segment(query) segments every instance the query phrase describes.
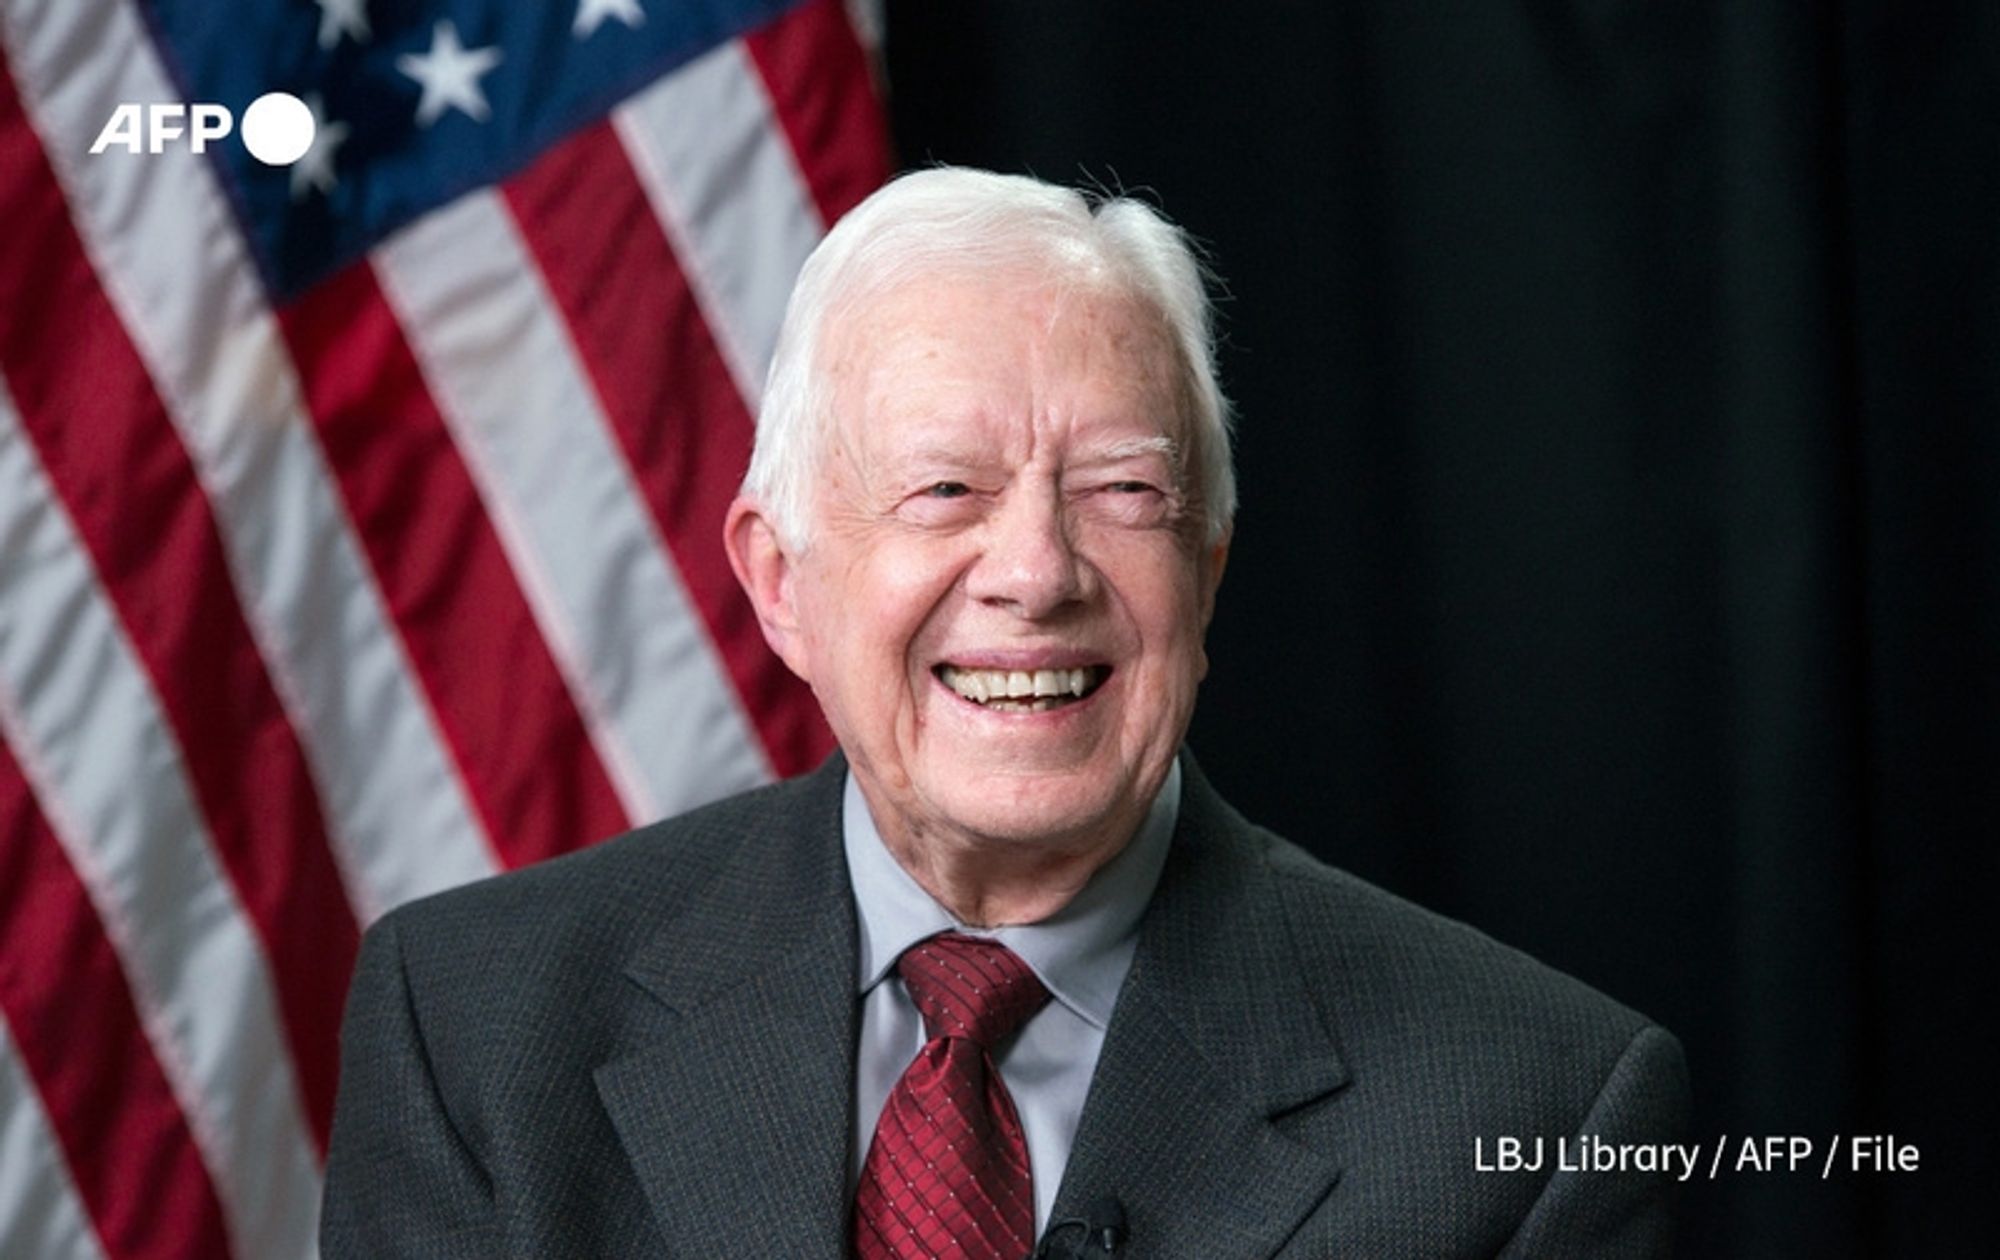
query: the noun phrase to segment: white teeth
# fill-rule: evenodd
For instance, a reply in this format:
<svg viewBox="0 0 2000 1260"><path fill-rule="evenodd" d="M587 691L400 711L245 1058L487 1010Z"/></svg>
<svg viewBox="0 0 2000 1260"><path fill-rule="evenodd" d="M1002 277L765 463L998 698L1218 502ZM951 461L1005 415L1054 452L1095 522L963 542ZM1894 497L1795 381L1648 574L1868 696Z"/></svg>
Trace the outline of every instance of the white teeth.
<svg viewBox="0 0 2000 1260"><path fill-rule="evenodd" d="M941 681L965 698L981 704L996 703L1011 708L1024 707L1043 708L1075 698L1084 697L1098 675L1093 668L1022 670L975 670L946 665L938 671ZM1017 700L1031 702L1028 707L1010 703Z"/></svg>

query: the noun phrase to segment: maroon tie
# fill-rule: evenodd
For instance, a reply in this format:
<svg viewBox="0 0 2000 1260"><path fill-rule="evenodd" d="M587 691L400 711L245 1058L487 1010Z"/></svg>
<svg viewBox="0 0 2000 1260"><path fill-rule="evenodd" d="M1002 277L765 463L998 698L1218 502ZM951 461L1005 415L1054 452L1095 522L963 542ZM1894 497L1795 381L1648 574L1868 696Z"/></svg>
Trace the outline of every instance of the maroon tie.
<svg viewBox="0 0 2000 1260"><path fill-rule="evenodd" d="M995 1066L990 1052L1047 1002L1048 993L1026 964L1002 944L948 932L912 947L898 962L899 974L925 1022L928 1041L890 1093L875 1131L857 1189L854 1231L856 1254L861 1260L1021 1260L1033 1247L1034 1203L1025 1141L1013 1102Z"/></svg>

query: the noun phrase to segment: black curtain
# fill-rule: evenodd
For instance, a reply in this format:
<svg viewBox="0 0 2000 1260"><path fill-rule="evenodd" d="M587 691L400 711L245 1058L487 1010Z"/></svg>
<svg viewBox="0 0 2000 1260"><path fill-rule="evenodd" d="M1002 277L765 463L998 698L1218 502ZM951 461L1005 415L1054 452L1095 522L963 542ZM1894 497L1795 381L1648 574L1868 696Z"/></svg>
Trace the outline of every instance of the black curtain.
<svg viewBox="0 0 2000 1260"><path fill-rule="evenodd" d="M1687 1187L1681 1248L1687 1255L1975 1255L2000 1232L1992 967L2000 793L2000 10L1990 3L1554 0L1219 4L1175 0L986 4L890 0L886 45L896 139L905 164L952 161L1145 191L1208 244L1225 279L1225 384L1238 403L1242 509L1192 742L1207 771L1244 811L1337 863L1518 945L1665 1022L1690 1051L1700 1140L1878 1134L1919 1147L1915 1173L1733 1173Z"/></svg>

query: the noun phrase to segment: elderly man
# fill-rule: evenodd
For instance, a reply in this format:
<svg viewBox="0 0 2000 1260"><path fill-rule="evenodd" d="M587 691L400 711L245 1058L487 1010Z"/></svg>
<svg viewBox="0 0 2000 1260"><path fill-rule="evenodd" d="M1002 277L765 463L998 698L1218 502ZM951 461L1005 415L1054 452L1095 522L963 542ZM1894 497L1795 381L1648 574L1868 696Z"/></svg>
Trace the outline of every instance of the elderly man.
<svg viewBox="0 0 2000 1260"><path fill-rule="evenodd" d="M1200 269L1181 234L1144 206L975 171L935 170L897 180L840 222L805 267L786 319L747 479L725 527L728 553L774 650L814 688L843 752L820 771L390 915L369 934L348 1018L323 1236L328 1257L701 1255L1025 1258L1030 1252L1178 1257L1656 1254L1664 1249L1671 1176L1632 1169L1680 1127L1686 1086L1677 1043L1641 1017L1485 938L1327 868L1229 810L1180 747L1206 665L1202 643L1228 550L1234 491ZM1617 1172L1577 1158L1600 1143L1629 1148Z"/></svg>

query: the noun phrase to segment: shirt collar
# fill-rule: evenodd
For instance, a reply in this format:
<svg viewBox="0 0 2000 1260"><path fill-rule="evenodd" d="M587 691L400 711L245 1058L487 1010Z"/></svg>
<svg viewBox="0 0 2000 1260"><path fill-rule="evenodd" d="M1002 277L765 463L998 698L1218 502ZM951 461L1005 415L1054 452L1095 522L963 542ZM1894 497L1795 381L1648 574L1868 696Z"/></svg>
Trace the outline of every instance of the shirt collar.
<svg viewBox="0 0 2000 1260"><path fill-rule="evenodd" d="M1182 774L1177 759L1131 842L1093 875L1076 897L1054 915L1037 923L992 929L966 927L934 900L888 852L851 770L846 777L843 802L843 838L859 925L857 991L864 995L880 983L906 949L942 931L955 931L1000 940L1027 963L1054 998L1098 1029L1107 1026L1135 946L1137 926L1158 881L1177 820Z"/></svg>

